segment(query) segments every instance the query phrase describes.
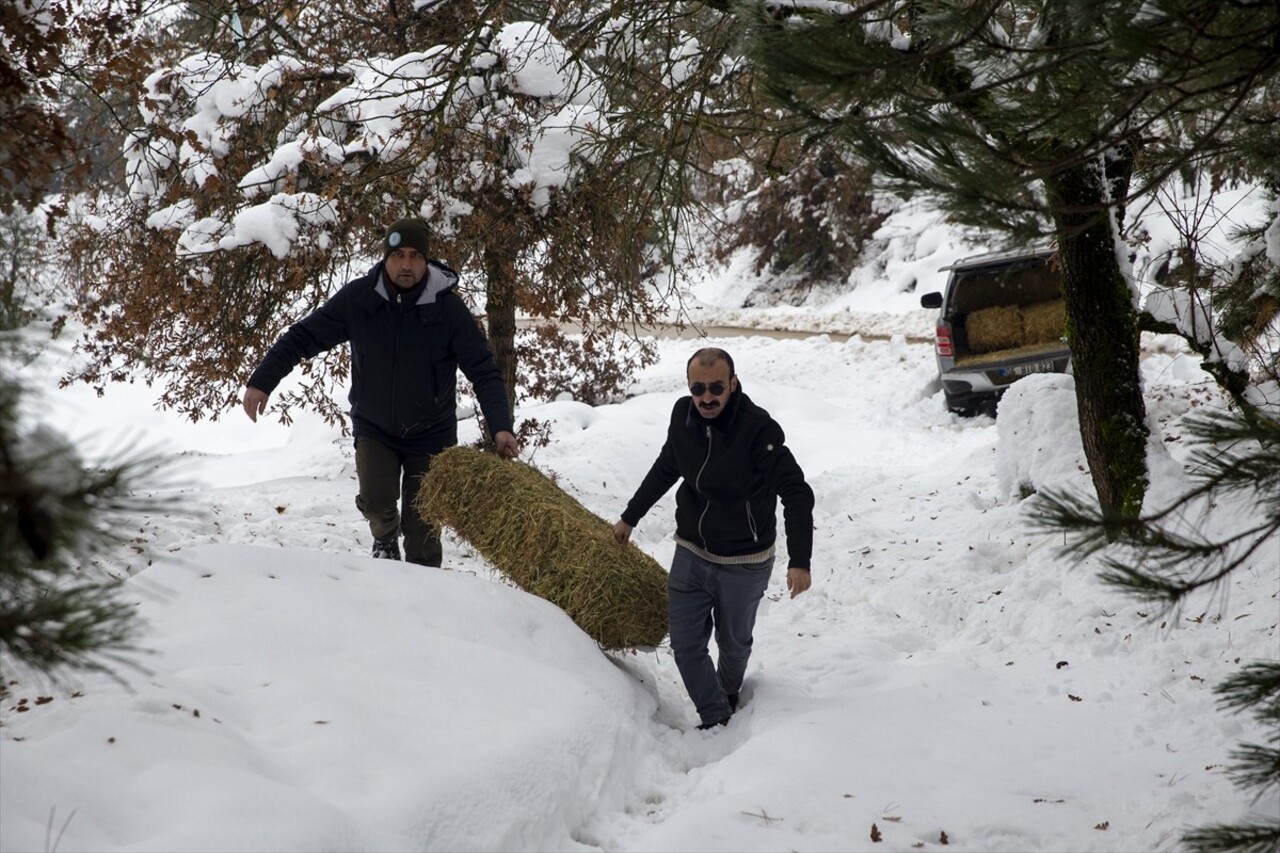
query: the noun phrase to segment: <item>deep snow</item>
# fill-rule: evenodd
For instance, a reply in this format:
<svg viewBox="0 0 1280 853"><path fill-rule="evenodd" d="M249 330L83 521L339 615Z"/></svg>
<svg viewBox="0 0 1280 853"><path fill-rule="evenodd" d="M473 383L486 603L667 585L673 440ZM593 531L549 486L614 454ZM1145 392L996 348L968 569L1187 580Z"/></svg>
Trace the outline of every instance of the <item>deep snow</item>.
<svg viewBox="0 0 1280 853"><path fill-rule="evenodd" d="M55 346L23 371L42 390L39 413L99 455L134 441L165 449L174 483L159 492L168 507L123 532L151 550L122 549L112 563L147 624L141 669L56 683L14 670L0 709L0 851L253 850L819 850L1116 851L1172 849L1187 826L1242 816L1251 804L1224 771L1231 748L1264 735L1250 717L1219 712L1211 688L1251 659L1280 657L1280 542L1272 542L1224 588L1173 612L1154 612L1116 594L1025 524L1037 488L1088 488L1069 376L1022 379L1002 402L1000 419L959 419L943 411L920 293L939 283L937 269L963 251L945 232L896 224L911 246L886 238L886 250L855 294L795 308L739 309L751 278L735 267L704 283L690 309L698 323L817 329L833 334L781 339L751 334L705 340L733 353L746 391L778 418L818 497L812 590L789 601L780 567L761 610L743 707L726 729L702 733L667 649L605 655L556 608L511 586L450 535L442 571L368 559L369 533L356 511L351 441L310 415L287 428L229 412L219 422L193 425L154 410L146 387L54 388L70 356ZM593 408L571 401L523 404L517 415L553 422L552 444L521 455L612 523L655 456L694 341L661 338L659 363L638 374L625 402ZM1197 407L1225 405L1206 375L1168 339L1148 339L1142 366L1153 425L1151 507L1186 488L1181 418ZM665 566L672 552L672 493L647 515L632 539ZM1223 502L1210 523L1237 524L1254 508ZM1274 794L1253 808L1274 816L1280 803ZM477 435L472 418L462 423L463 442Z"/></svg>

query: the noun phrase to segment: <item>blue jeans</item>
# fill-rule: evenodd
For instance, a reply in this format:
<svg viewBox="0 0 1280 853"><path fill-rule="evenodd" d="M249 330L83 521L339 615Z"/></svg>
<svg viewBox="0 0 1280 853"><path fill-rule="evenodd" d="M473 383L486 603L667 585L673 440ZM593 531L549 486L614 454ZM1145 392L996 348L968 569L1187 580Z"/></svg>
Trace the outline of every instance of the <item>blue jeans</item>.
<svg viewBox="0 0 1280 853"><path fill-rule="evenodd" d="M752 636L759 603L769 583L774 557L755 563L733 565L712 563L677 545L668 578L669 601L668 611L670 642L681 677L703 723L713 724L728 718L731 713L727 695L738 693L742 685L753 642ZM713 663L707 646L714 629L718 650L718 666Z"/></svg>

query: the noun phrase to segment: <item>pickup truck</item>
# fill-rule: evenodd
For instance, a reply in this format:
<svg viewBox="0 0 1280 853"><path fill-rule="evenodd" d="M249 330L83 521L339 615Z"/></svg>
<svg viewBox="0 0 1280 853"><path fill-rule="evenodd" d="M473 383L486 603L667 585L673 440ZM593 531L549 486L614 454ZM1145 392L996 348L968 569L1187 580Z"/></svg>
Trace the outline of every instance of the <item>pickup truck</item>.
<svg viewBox="0 0 1280 853"><path fill-rule="evenodd" d="M1065 310L1061 296L1059 276L1051 262L1054 253L1049 248L973 255L941 269L949 274L943 292L928 292L919 299L924 308L939 309L935 338L935 354L947 409L961 415L996 414L998 401L1009 385L1025 375L1047 372L1070 372L1070 353L1065 340Z"/></svg>

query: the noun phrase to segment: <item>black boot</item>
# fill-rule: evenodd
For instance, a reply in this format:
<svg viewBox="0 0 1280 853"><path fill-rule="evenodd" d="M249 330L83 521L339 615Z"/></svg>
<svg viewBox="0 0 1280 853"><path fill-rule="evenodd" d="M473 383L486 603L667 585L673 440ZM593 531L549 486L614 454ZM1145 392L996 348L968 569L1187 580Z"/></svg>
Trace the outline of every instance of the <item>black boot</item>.
<svg viewBox="0 0 1280 853"><path fill-rule="evenodd" d="M372 557L380 559L401 560L401 555L398 538L394 537L386 541L376 540L372 547Z"/></svg>

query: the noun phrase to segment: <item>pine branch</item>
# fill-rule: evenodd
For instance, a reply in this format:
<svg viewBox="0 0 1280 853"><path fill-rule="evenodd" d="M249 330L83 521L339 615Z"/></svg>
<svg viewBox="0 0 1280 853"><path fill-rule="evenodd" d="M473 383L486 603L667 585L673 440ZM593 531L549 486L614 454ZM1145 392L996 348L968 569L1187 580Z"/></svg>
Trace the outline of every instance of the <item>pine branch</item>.
<svg viewBox="0 0 1280 853"><path fill-rule="evenodd" d="M1280 825L1261 823L1252 823L1239 825L1214 824L1198 828L1183 835L1181 841L1194 853L1273 853L1280 848Z"/></svg>
<svg viewBox="0 0 1280 853"><path fill-rule="evenodd" d="M1220 694L1219 705L1229 711L1241 711L1245 709L1264 702L1271 702L1270 716L1274 722L1280 722L1274 718L1280 711L1280 661L1256 661L1245 666L1213 689L1213 693ZM1276 727L1275 736L1280 739L1280 727Z"/></svg>
<svg viewBox="0 0 1280 853"><path fill-rule="evenodd" d="M45 673L63 669L90 671L107 671L103 658L122 662L122 654L139 651L132 641L137 629L134 606L117 598L118 583L86 583L59 589L57 578L32 574L18 578L0 577L0 644L19 663Z"/></svg>
<svg viewBox="0 0 1280 853"><path fill-rule="evenodd" d="M1136 519L1105 513L1074 494L1041 493L1032 523L1036 528L1063 533L1066 551L1080 560L1102 552L1100 580L1139 598L1172 606L1193 591L1223 582L1231 573L1250 564L1262 547L1273 545L1280 530L1280 423L1255 408L1232 413L1197 416L1187 420L1186 430L1196 445L1191 455L1193 487L1167 507ZM1269 733L1269 745L1247 743L1232 751L1229 771L1235 784L1263 795L1280 786L1280 661L1250 662L1215 688L1222 709L1234 711L1249 709ZM1195 853L1273 853L1280 845L1280 823L1272 821L1234 825L1218 824L1197 828L1183 836L1182 842ZM1254 496L1258 520L1218 539L1203 536L1189 511L1200 506L1211 512L1217 498L1230 494Z"/></svg>
<svg viewBox="0 0 1280 853"><path fill-rule="evenodd" d="M1246 742L1231 753L1233 763L1229 769L1234 783L1239 787L1258 791L1258 795L1262 795L1272 788L1280 788L1280 750Z"/></svg>
<svg viewBox="0 0 1280 853"><path fill-rule="evenodd" d="M138 651L133 641L139 627L134 606L121 597L120 581L87 579L84 572L96 555L120 545L126 519L155 508L155 501L134 491L154 480L155 459L141 455L98 468L84 465L71 441L44 424L21 430L16 413L21 410L24 388L8 374L0 371L0 648L9 662L57 677L62 669L111 672L113 665L138 666L129 657ZM14 336L0 337L0 352L17 346Z"/></svg>
<svg viewBox="0 0 1280 853"><path fill-rule="evenodd" d="M1063 534L1066 550L1080 561L1111 548L1102 558L1100 578L1145 601L1175 604L1198 589L1215 586L1237 569L1245 565L1280 532L1280 423L1255 409L1229 414L1208 414L1189 417L1185 427L1196 446L1191 455L1193 487L1166 506L1137 518L1106 512L1077 495L1049 490L1041 493L1030 522L1034 530ZM1193 509L1211 504L1219 497L1236 494L1256 495L1261 519L1221 538L1203 536L1190 516Z"/></svg>

